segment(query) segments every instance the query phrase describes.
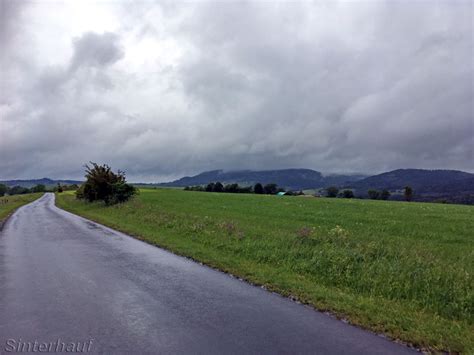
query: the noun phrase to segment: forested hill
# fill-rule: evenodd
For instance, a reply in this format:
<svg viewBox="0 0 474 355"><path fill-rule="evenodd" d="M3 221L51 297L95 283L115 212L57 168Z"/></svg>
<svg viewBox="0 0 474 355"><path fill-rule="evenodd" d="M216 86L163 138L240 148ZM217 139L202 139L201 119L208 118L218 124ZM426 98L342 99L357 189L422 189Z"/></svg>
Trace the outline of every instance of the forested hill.
<svg viewBox="0 0 474 355"><path fill-rule="evenodd" d="M392 190L403 189L406 185L410 186L415 190L419 192L426 192L434 189L438 189L443 186L447 189L457 188L458 183L468 188L472 187L469 182L474 178L474 174L455 170L435 170L413 169L399 169L396 170L372 176L366 178L350 184L350 187L358 190L375 189L385 189Z"/></svg>
<svg viewBox="0 0 474 355"><path fill-rule="evenodd" d="M474 174L453 170L433 170L411 169L401 169L369 177L350 184L347 186L354 189L357 196L366 196L369 189L386 189L390 191L400 191L406 186L410 186L414 191L414 195L413 199L416 201L443 201L455 203L474 204Z"/></svg>
<svg viewBox="0 0 474 355"><path fill-rule="evenodd" d="M167 183L161 184L164 186L175 186L179 187L208 184L209 182L234 183L244 186L252 185L258 182L264 184L271 183L275 183L284 188L297 190L302 189L323 188L332 185L348 184L366 177L362 175L335 175L323 176L320 172L309 169L283 169L281 170L274 170L254 171L250 170L230 171L219 170L207 171L191 177L186 177Z"/></svg>

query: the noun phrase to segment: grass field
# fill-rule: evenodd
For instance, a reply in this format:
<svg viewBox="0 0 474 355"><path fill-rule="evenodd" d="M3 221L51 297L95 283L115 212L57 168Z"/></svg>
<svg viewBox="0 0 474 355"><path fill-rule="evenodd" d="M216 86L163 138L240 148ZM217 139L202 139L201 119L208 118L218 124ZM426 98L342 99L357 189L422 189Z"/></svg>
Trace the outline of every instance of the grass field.
<svg viewBox="0 0 474 355"><path fill-rule="evenodd" d="M327 310L356 324L426 349L468 353L474 351L474 304L473 283L474 261L474 208L470 206L418 203L297 197L289 197L191 192L167 189L144 189L134 200L122 205L106 207L101 204L89 204L77 201L71 193L57 194L57 204L61 207L173 251L193 258L314 306L321 310Z"/></svg>
<svg viewBox="0 0 474 355"><path fill-rule="evenodd" d="M0 227L3 222L13 211L22 206L35 200L43 195L43 193L33 193L29 194L17 195L0 197Z"/></svg>

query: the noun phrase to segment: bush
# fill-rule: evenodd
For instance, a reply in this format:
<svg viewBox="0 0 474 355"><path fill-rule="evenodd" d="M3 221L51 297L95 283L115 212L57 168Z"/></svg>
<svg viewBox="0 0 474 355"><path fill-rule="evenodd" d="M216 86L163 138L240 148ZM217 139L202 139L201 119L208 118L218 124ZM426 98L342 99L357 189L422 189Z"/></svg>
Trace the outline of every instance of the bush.
<svg viewBox="0 0 474 355"><path fill-rule="evenodd" d="M344 190L342 193L342 197L347 198L354 198L354 194L352 190Z"/></svg>
<svg viewBox="0 0 474 355"><path fill-rule="evenodd" d="M380 198L383 200L388 200L391 195L389 191L386 189L382 190L382 191L380 195Z"/></svg>
<svg viewBox="0 0 474 355"><path fill-rule="evenodd" d="M196 185L194 186L186 186L184 189L184 190L189 191L197 191L201 192L203 191L207 191L207 187L208 186L204 187L200 185Z"/></svg>
<svg viewBox="0 0 474 355"><path fill-rule="evenodd" d="M273 195L277 193L278 192L278 188L277 184L271 183L270 184L266 184L263 189L265 194L269 194Z"/></svg>
<svg viewBox="0 0 474 355"><path fill-rule="evenodd" d="M76 184L73 184L69 185L61 185L62 190L65 191L74 191L78 189L80 187Z"/></svg>
<svg viewBox="0 0 474 355"><path fill-rule="evenodd" d="M45 192L46 190L46 186L42 184L38 184L31 188L31 192Z"/></svg>
<svg viewBox="0 0 474 355"><path fill-rule="evenodd" d="M8 190L9 195L13 195L24 194L31 192L30 191L28 188L20 186L14 186Z"/></svg>
<svg viewBox="0 0 474 355"><path fill-rule="evenodd" d="M212 191L217 192L223 192L224 190L223 184L220 182L216 182L214 186L214 190Z"/></svg>
<svg viewBox="0 0 474 355"><path fill-rule="evenodd" d="M240 187L238 192L241 193L252 193L253 191L252 186L242 186L244 187Z"/></svg>
<svg viewBox="0 0 474 355"><path fill-rule="evenodd" d="M124 202L137 193L136 188L126 183L125 173L120 170L115 174L107 164L101 165L91 162L92 167L86 166L86 181L76 192L76 197L80 199L84 199L90 202L97 201L102 201L108 204L114 204Z"/></svg>
<svg viewBox="0 0 474 355"><path fill-rule="evenodd" d="M331 186L326 189L327 198L328 197L332 198L337 197L339 190L337 187Z"/></svg>
<svg viewBox="0 0 474 355"><path fill-rule="evenodd" d="M378 199L380 195L378 191L376 190L370 189L372 190L368 190L368 196L369 198L374 200Z"/></svg>
<svg viewBox="0 0 474 355"><path fill-rule="evenodd" d="M254 193L257 194L262 194L264 193L264 189L261 183L256 183L254 187Z"/></svg>
<svg viewBox="0 0 474 355"><path fill-rule="evenodd" d="M6 195L4 194L8 191L8 187L6 185L2 184L0 184L0 197Z"/></svg>
<svg viewBox="0 0 474 355"><path fill-rule="evenodd" d="M239 185L235 183L231 184L229 184L225 185L224 190L224 192L230 193L234 193L239 192Z"/></svg>
<svg viewBox="0 0 474 355"><path fill-rule="evenodd" d="M121 203L125 202L137 192L135 187L131 185L124 182L118 182L112 185L112 195L109 204L112 204Z"/></svg>
<svg viewBox="0 0 474 355"><path fill-rule="evenodd" d="M413 190L410 186L406 186L404 189L404 196L406 201L408 202L412 200L413 194Z"/></svg>

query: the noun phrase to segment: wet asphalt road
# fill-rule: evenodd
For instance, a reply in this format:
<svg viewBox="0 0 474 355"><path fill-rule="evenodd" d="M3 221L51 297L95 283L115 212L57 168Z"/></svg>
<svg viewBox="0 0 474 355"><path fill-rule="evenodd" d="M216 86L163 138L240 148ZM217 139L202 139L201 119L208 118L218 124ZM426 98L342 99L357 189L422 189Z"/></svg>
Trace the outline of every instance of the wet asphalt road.
<svg viewBox="0 0 474 355"><path fill-rule="evenodd" d="M311 354L394 354L413 353L410 349L332 318L279 296L237 280L227 275L203 266L66 212L54 206L54 195L48 193L40 199L19 209L8 221L0 235L0 353L15 350L24 343L38 341L37 350L43 342L52 351L80 342L81 349L104 354Z"/></svg>

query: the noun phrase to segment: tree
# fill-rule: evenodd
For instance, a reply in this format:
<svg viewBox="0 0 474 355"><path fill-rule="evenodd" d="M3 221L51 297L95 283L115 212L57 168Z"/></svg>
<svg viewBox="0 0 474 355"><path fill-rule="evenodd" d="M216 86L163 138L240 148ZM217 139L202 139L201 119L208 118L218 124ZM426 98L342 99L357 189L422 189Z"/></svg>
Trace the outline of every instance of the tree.
<svg viewBox="0 0 474 355"><path fill-rule="evenodd" d="M63 191L63 187L61 186L59 182L57 184L56 190L58 193L62 193Z"/></svg>
<svg viewBox="0 0 474 355"><path fill-rule="evenodd" d="M115 174L107 164L101 165L91 162L92 166L85 165L86 171L86 182L77 190L76 194L77 198L84 199L90 202L97 201L102 201L109 205L126 201L138 192L133 186L126 183L125 173L120 170Z"/></svg>
<svg viewBox="0 0 474 355"><path fill-rule="evenodd" d="M241 193L251 193L253 192L252 187L253 186L246 186L244 187L239 187L239 188L238 192Z"/></svg>
<svg viewBox="0 0 474 355"><path fill-rule="evenodd" d="M326 193L327 197L328 197L332 198L337 197L339 190L337 187L333 186L326 188Z"/></svg>
<svg viewBox="0 0 474 355"><path fill-rule="evenodd" d="M5 195L6 192L7 194L8 188L6 185L2 184L0 184L0 197Z"/></svg>
<svg viewBox="0 0 474 355"><path fill-rule="evenodd" d="M76 184L72 184L70 185L62 185L63 191L74 191L78 189L80 187Z"/></svg>
<svg viewBox="0 0 474 355"><path fill-rule="evenodd" d="M265 195L266 194L271 194L273 195L277 193L278 189L278 188L277 184L273 183L268 183L270 184L267 184L263 187Z"/></svg>
<svg viewBox="0 0 474 355"><path fill-rule="evenodd" d="M373 189L369 189L371 190L368 190L368 194L369 198L374 200L378 199L380 195L379 191Z"/></svg>
<svg viewBox="0 0 474 355"><path fill-rule="evenodd" d="M122 203L125 202L137 192L136 188L132 185L125 183L117 183L113 185L113 194L108 202L110 204Z"/></svg>
<svg viewBox="0 0 474 355"><path fill-rule="evenodd" d="M354 196L354 194L352 190L349 190L347 189L342 192L342 197L347 198L353 198Z"/></svg>
<svg viewBox="0 0 474 355"><path fill-rule="evenodd" d="M196 186L192 186L188 187L188 190L193 191L197 191L201 192L206 191L205 187L204 187L200 185L194 185Z"/></svg>
<svg viewBox="0 0 474 355"><path fill-rule="evenodd" d="M382 190L380 197L383 200L388 200L391 195L389 191L387 189L383 189L385 190Z"/></svg>
<svg viewBox="0 0 474 355"><path fill-rule="evenodd" d="M212 191L217 192L223 192L224 190L223 184L220 182L216 182L214 186L214 190Z"/></svg>
<svg viewBox="0 0 474 355"><path fill-rule="evenodd" d="M405 200L409 202L410 201L412 200L413 194L413 190L410 186L406 186L404 189L404 194Z"/></svg>
<svg viewBox="0 0 474 355"><path fill-rule="evenodd" d="M208 184L205 189L208 192L213 192L214 190L215 184L211 182L211 183Z"/></svg>
<svg viewBox="0 0 474 355"><path fill-rule="evenodd" d="M8 191L9 194L12 195L25 194L30 192L30 190L28 188L20 186L15 186L11 188Z"/></svg>
<svg viewBox="0 0 474 355"><path fill-rule="evenodd" d="M41 184L39 184L35 185L35 186L31 188L31 192L45 192L46 188L45 185Z"/></svg>
<svg viewBox="0 0 474 355"><path fill-rule="evenodd" d="M264 189L261 183L256 183L254 187L254 193L257 194L262 194L264 193Z"/></svg>
<svg viewBox="0 0 474 355"><path fill-rule="evenodd" d="M239 185L235 183L231 184L229 184L225 185L224 190L224 192L231 193L235 193L239 192Z"/></svg>

